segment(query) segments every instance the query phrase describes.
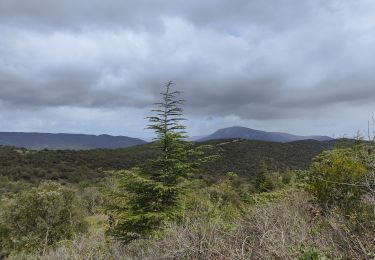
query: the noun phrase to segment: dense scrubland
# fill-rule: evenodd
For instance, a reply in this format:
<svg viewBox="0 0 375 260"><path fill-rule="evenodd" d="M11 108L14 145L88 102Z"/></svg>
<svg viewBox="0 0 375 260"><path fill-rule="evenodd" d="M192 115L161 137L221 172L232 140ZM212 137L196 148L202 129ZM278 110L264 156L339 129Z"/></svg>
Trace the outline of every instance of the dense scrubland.
<svg viewBox="0 0 375 260"><path fill-rule="evenodd" d="M51 180L63 183L78 184L100 182L107 177L109 171L130 169L156 157L161 152L151 144L122 149L100 149L76 151L72 150L43 150L39 151L10 147L0 147L0 175L14 181L25 181L29 183L36 184L44 180ZM264 161L269 169L276 172L285 172L289 170L306 169L310 166L312 158L324 151L331 149L339 145L348 145L350 140L339 140L322 142L311 140L283 143L233 139L215 140L200 143L195 145L212 145L211 153L220 155L220 159L203 165L201 170L198 174L201 178L210 179L215 179L219 176L225 176L227 172L234 171L240 176L252 178L256 172L260 162Z"/></svg>
<svg viewBox="0 0 375 260"><path fill-rule="evenodd" d="M0 210L0 258L15 259L375 259L375 146L373 142L355 141L303 141L284 144L268 142L237 140L217 140L199 144L184 142L184 128L181 124L182 102L168 84L161 102L157 104L154 116L150 117L150 128L156 132L157 138L154 143L126 149L77 151L35 151L6 147L0 148L0 189L1 193Z"/></svg>

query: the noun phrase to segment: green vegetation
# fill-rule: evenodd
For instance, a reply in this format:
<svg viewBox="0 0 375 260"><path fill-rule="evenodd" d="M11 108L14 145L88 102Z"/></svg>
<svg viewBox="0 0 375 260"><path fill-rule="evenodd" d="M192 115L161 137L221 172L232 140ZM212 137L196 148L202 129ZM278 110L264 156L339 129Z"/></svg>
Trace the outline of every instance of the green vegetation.
<svg viewBox="0 0 375 260"><path fill-rule="evenodd" d="M105 150L104 149L76 151L70 150L52 151L48 150L36 151L31 151L24 149L8 147L0 147L0 176L6 176L12 180L18 181L22 180L36 184L44 180L49 180L58 181L62 183L96 182L101 181L106 177L105 171L127 169L135 166L155 156L155 151L145 144L139 146L125 149Z"/></svg>
<svg viewBox="0 0 375 260"><path fill-rule="evenodd" d="M11 242L3 243L3 253L9 254L9 259L159 259L167 258L184 259L338 259L373 259L375 250L373 240L375 232L375 216L370 210L371 202L368 189L363 186L363 194L357 203L365 207L348 216L341 208L347 200L333 203L329 208L319 198L319 194L313 188L315 183L310 180L316 170L320 169L327 174L338 165L333 164L327 159L336 159L336 154L347 153L349 163L343 166L343 170L354 163L354 169L367 169L366 173L370 175L367 157L369 146L365 145L360 148L356 147L348 150L340 150L324 153L315 159L310 171L288 172L288 183L273 174L271 179L273 187L272 191L258 193L252 183L231 172L216 182L211 184L199 179L188 178L184 182L188 188L180 197L182 217L176 220L172 218L164 223L164 230L146 239L136 239L127 244L122 244L106 233L112 221L119 221L116 217L108 218L102 209L102 205L122 205L125 209L130 197L122 185L124 172L107 179L101 186L107 189L91 187L79 188L76 199L81 201L91 216L85 219L90 228L86 232L76 230L74 236L50 244L43 255L44 244L41 236L44 232L40 232L40 244L28 252L16 248ZM338 194L346 194L346 186L340 187L338 179L333 179L336 190L343 189ZM6 221L1 230L3 238L9 236L9 229L3 229L10 223ZM17 197L24 192L15 191L13 196ZM125 195L123 197L113 196L113 193Z"/></svg>
<svg viewBox="0 0 375 260"><path fill-rule="evenodd" d="M34 151L10 147L0 147L0 176L6 177L9 181L24 182L35 185L44 180L51 180L66 184L71 183L77 184L82 183L96 183L101 182L108 176L107 172L134 168L158 156L159 151L152 143L129 148L109 150L101 149L76 151L70 150L52 151L48 150ZM239 140L213 140L198 145L210 145L213 150L209 153L221 155L219 160L205 164L202 171L196 175L208 182L214 182L221 176L225 176L227 172L236 172L241 178L248 179L254 178L259 166L259 162L264 161L270 171L286 172L299 169L308 169L313 157L334 146L334 142L301 141L292 143L276 143L259 141Z"/></svg>
<svg viewBox="0 0 375 260"><path fill-rule="evenodd" d="M366 167L362 162L353 149L336 149L336 150L325 152L315 158L311 168L308 180L310 190L320 204L324 207L334 207L336 206L348 212L355 210L360 204L361 199L365 191L361 185L366 177L367 171Z"/></svg>
<svg viewBox="0 0 375 260"><path fill-rule="evenodd" d="M85 231L85 225L82 212L74 190L64 187L59 184L51 182L44 182L37 187L17 194L14 198L5 199L1 202L0 225L0 250L5 252L10 251L27 251L29 252L41 250L45 251L47 247L52 245L61 240L73 238L74 233Z"/></svg>
<svg viewBox="0 0 375 260"><path fill-rule="evenodd" d="M269 172L268 173L267 165L263 162L262 161L259 168L255 178L255 187L257 191L261 192L265 192L270 191L274 188L273 185L272 179Z"/></svg>
<svg viewBox="0 0 375 260"><path fill-rule="evenodd" d="M7 147L0 148L0 258L49 260L56 259L230 259L375 259L375 144L361 141L346 143L325 142L305 141L284 144L255 141L233 140L221 140L209 141L202 146L184 141L181 103L176 92L170 92L169 84L155 115L151 120L150 128L158 134L155 143L126 149L79 151L32 151ZM211 162L218 154L220 159Z"/></svg>

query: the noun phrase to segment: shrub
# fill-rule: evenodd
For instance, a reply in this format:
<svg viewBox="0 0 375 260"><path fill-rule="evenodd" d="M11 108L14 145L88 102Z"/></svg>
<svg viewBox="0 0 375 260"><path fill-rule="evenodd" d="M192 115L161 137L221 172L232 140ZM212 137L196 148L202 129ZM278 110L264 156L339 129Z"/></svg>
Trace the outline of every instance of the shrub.
<svg viewBox="0 0 375 260"><path fill-rule="evenodd" d="M359 208L362 204L360 203L364 190L361 184L367 173L367 169L353 151L352 149L336 149L338 150L327 151L316 157L311 167L308 175L307 182L309 184L308 189L316 198L319 203L325 208L338 207L348 213Z"/></svg>
<svg viewBox="0 0 375 260"><path fill-rule="evenodd" d="M71 241L64 241L55 247L48 250L43 257L37 254L17 255L10 259L24 260L79 259L131 259L135 260L154 259L280 259L373 259L374 253L374 230L367 229L356 235L352 231L347 219L335 214L323 216L316 211L316 205L311 203L311 196L303 192L291 191L285 196L273 200L268 203L252 204L243 215L237 213L231 218L221 217L222 210L216 210L216 199L210 200L209 191L204 189L198 189L196 193L196 198L192 197L183 219L175 223L170 223L162 236L156 239L138 239L124 245L112 240L106 239L102 229L91 230L88 234L78 235ZM230 199L225 204L230 205ZM225 223L218 221L219 217Z"/></svg>
<svg viewBox="0 0 375 260"><path fill-rule="evenodd" d="M308 248L303 250L302 254L299 259L302 260L326 260L328 259L317 250L313 248Z"/></svg>
<svg viewBox="0 0 375 260"><path fill-rule="evenodd" d="M48 181L41 184L36 188L19 193L13 198L4 201L0 215L0 245L3 252L22 251L45 251L47 247L52 245L61 240L71 238L77 232L85 230L84 217L81 211L81 207L78 201L74 190L53 182Z"/></svg>

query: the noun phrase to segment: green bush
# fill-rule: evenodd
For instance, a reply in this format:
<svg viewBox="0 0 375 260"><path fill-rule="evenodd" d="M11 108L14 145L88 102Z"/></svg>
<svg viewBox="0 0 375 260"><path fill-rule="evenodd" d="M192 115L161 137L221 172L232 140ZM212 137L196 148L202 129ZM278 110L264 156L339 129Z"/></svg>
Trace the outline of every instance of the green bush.
<svg viewBox="0 0 375 260"><path fill-rule="evenodd" d="M327 258L317 250L313 248L307 248L309 249L304 249L301 256L300 256L299 260L327 260Z"/></svg>
<svg viewBox="0 0 375 260"><path fill-rule="evenodd" d="M84 217L81 211L81 206L77 200L76 195L74 190L53 182L48 181L41 184L36 188L19 193L13 198L4 200L0 214L0 251L7 253L21 251L41 251L61 240L65 239L69 239L77 232L85 230Z"/></svg>
<svg viewBox="0 0 375 260"><path fill-rule="evenodd" d="M367 173L367 169L352 149L338 149L324 152L315 158L307 177L308 189L317 199L320 204L325 208L338 207L346 212L351 212L356 209L361 205L361 198L365 191L361 185Z"/></svg>

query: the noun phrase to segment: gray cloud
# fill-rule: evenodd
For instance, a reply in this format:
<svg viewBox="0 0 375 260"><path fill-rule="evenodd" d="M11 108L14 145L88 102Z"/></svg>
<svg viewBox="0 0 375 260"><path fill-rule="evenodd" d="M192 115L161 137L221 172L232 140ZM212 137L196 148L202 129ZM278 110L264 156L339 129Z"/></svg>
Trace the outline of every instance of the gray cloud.
<svg viewBox="0 0 375 260"><path fill-rule="evenodd" d="M205 117L213 117L213 125L241 122L271 129L278 119L291 126L291 131L296 128L291 122L302 124L314 117L322 116L321 123L339 116L341 111L358 111L358 107L364 110L362 120L370 116L374 108L375 93L374 54L375 34L374 3L370 0L323 0L227 1L223 0L195 1L88 1L0 0L0 100L5 110L33 110L37 111L54 110L64 107L75 111L92 110L130 111L136 109L141 115L156 100L165 81L174 80L188 101L185 111L197 122ZM36 113L34 117L53 116L46 113ZM353 119L352 129L359 123ZM325 129L321 124L316 130Z"/></svg>
<svg viewBox="0 0 375 260"><path fill-rule="evenodd" d="M1 0L0 5L0 13L2 22L9 24L17 24L25 26L39 26L43 28L79 28L83 26L106 26L129 27L135 29L155 29L154 24L161 24L161 17L182 17L199 26L215 26L223 28L249 27L249 22L264 26L280 29L294 23L301 23L308 15L312 15L317 7L329 11L339 7L338 1L330 2L320 0L316 1L311 0L305 1L285 0L272 2L239 0L234 3L224 0L209 0L204 2L196 0L179 2L171 0L152 1L138 0L123 1L113 0L104 1L96 0L83 0L77 1L71 0L55 2L40 0Z"/></svg>

